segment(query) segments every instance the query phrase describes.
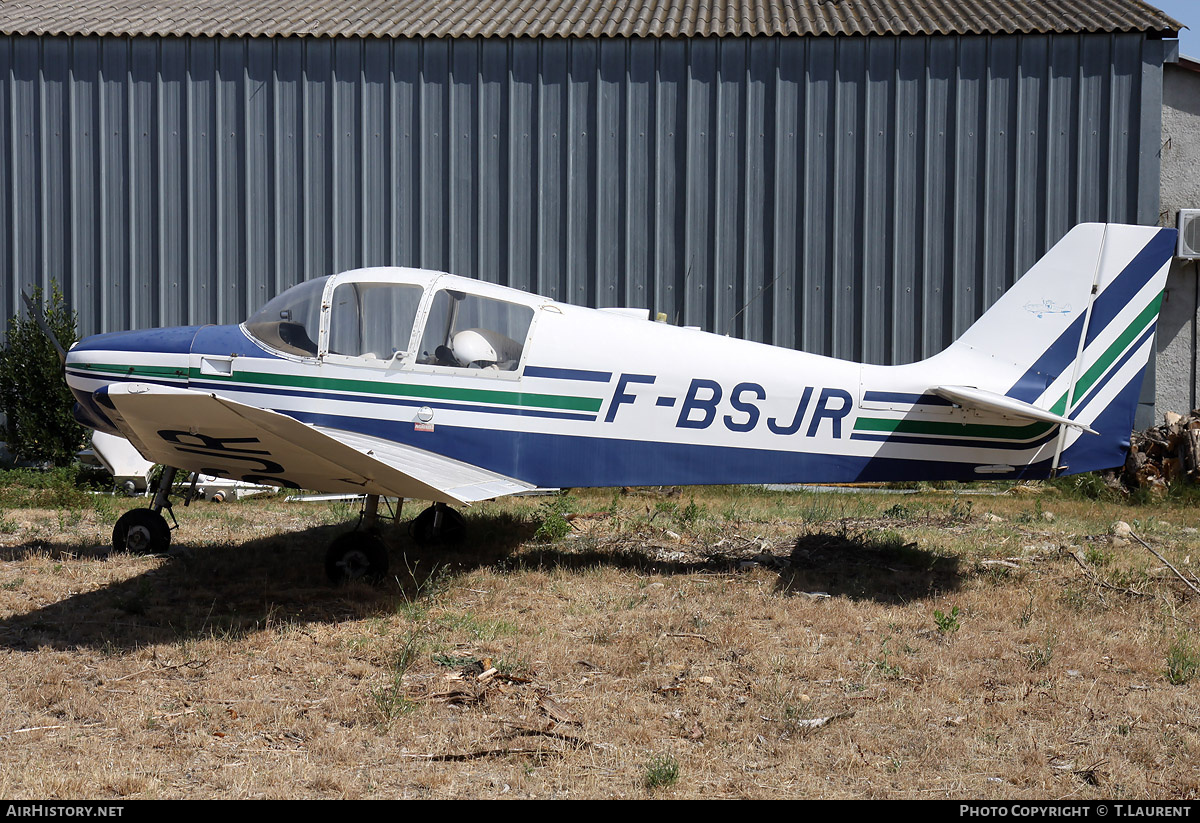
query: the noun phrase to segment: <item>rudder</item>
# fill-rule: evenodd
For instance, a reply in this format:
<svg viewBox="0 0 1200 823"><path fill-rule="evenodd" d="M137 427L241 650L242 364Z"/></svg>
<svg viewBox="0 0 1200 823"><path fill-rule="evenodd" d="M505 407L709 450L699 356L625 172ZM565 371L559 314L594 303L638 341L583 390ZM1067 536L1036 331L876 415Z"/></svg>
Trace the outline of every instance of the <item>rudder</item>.
<svg viewBox="0 0 1200 823"><path fill-rule="evenodd" d="M1109 224L1081 224L1073 229L1040 260L946 352L977 361L986 354L989 368L1001 372L997 388L1009 397L1092 426L1100 436L1067 431L1060 442L1054 465L1063 472L1073 473L1113 467L1123 462L1134 420L1141 383L1151 354L1162 294L1175 243L1175 229Z"/></svg>

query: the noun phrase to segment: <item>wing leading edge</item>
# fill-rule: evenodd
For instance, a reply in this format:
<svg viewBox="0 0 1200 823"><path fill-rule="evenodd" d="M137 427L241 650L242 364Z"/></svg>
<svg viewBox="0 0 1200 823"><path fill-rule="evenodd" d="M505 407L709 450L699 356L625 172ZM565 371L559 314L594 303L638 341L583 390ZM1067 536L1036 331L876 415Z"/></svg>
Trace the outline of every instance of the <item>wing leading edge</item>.
<svg viewBox="0 0 1200 823"><path fill-rule="evenodd" d="M109 410L118 428L146 459L185 470L251 481L330 492L355 492L463 504L531 490L533 485L463 462L404 445L334 429L312 426L280 413L243 404L205 392L147 384L129 383L112 385L98 393L97 400Z"/></svg>

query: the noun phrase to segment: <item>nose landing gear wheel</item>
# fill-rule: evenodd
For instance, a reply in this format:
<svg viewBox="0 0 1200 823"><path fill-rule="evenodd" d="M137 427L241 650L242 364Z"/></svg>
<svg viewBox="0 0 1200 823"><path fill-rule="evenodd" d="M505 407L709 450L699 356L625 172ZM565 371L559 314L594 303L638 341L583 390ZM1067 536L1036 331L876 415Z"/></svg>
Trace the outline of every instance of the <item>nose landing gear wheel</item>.
<svg viewBox="0 0 1200 823"><path fill-rule="evenodd" d="M131 553L147 555L163 554L168 551L170 543L170 528L161 514L150 509L135 509L127 512L119 518L113 529L112 545L115 552L127 551Z"/></svg>
<svg viewBox="0 0 1200 823"><path fill-rule="evenodd" d="M357 580L368 582L378 582L386 576L388 569L388 558L386 546L380 538L372 534L356 531L341 536L333 541L326 553L325 567L330 583L339 584Z"/></svg>

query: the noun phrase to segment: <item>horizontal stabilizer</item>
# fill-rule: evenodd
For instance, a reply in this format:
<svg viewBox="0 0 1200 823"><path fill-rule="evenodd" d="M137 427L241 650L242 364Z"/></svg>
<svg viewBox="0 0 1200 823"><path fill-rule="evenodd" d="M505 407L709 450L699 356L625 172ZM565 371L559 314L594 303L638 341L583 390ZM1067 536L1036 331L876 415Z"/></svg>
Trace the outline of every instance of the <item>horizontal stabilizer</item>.
<svg viewBox="0 0 1200 823"><path fill-rule="evenodd" d="M972 387L962 386L941 386L932 389L931 393L966 409L978 409L1010 416L1063 425L1092 434L1098 434L1091 427L1020 400L1001 394Z"/></svg>

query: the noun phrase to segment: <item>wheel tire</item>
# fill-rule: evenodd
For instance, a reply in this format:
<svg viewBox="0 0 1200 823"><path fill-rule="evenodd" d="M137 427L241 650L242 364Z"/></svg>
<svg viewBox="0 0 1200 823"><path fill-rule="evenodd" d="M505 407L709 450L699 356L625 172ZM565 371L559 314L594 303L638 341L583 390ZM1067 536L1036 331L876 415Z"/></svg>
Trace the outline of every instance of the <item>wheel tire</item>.
<svg viewBox="0 0 1200 823"><path fill-rule="evenodd" d="M420 513L410 524L410 536L419 546L451 545L461 543L466 534L466 521L459 512L443 504L434 504ZM439 508L442 514L440 526L437 522Z"/></svg>
<svg viewBox="0 0 1200 823"><path fill-rule="evenodd" d="M128 511L118 519L113 529L112 544L114 551L145 555L166 554L170 545L170 528L161 514L150 509L143 508Z"/></svg>
<svg viewBox="0 0 1200 823"><path fill-rule="evenodd" d="M330 582L336 585L356 580L371 582L377 582L385 578L388 570L388 555L386 546L380 538L372 534L361 532L350 532L334 540L326 552L325 569Z"/></svg>

